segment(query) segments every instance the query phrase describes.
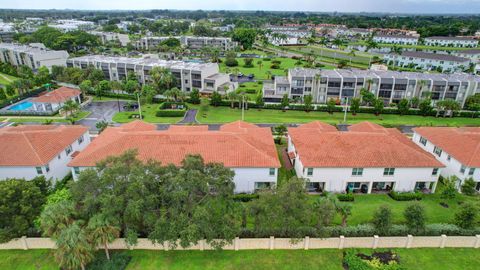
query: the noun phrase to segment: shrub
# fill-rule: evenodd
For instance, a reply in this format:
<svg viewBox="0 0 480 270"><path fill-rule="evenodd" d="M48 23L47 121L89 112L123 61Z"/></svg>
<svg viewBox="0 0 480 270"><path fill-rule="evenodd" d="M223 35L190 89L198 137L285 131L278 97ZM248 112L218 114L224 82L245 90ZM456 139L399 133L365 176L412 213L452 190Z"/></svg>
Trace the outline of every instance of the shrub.
<svg viewBox="0 0 480 270"><path fill-rule="evenodd" d="M156 112L156 116L159 117L181 117L185 115L186 110L160 110Z"/></svg>
<svg viewBox="0 0 480 270"><path fill-rule="evenodd" d="M95 256L95 258L87 267L88 270L122 270L126 269L126 268L129 263L132 257L123 252L112 252L112 256L111 260L107 260L107 259L104 254Z"/></svg>
<svg viewBox="0 0 480 270"><path fill-rule="evenodd" d="M280 69L280 65L279 64L275 64L275 63L271 65L270 68L273 69Z"/></svg>
<svg viewBox="0 0 480 270"><path fill-rule="evenodd" d="M442 190L441 193L441 197L445 199L454 199L456 196L458 192L457 191L456 183L458 180L459 179L455 176L453 176L446 178L442 178L442 181L444 185Z"/></svg>
<svg viewBox="0 0 480 270"><path fill-rule="evenodd" d="M339 201L347 201L349 202L354 201L354 197L352 193L347 193L345 194L337 194L337 197Z"/></svg>
<svg viewBox="0 0 480 270"><path fill-rule="evenodd" d="M423 198L423 194L419 192L402 192L390 191L388 195L393 199L397 201L405 201L420 200Z"/></svg>
<svg viewBox="0 0 480 270"><path fill-rule="evenodd" d="M476 192L475 186L476 188L476 182L472 179L474 178L469 178L465 180L461 187L461 192L466 195L471 196L475 195L477 191Z"/></svg>
<svg viewBox="0 0 480 270"><path fill-rule="evenodd" d="M242 194L237 194L233 195L233 200L236 201L244 202L248 202L252 200L257 199L259 198L259 194L248 194L240 193Z"/></svg>
<svg viewBox="0 0 480 270"><path fill-rule="evenodd" d="M227 58L225 61L225 65L229 67L234 67L238 66L238 61L234 58Z"/></svg>
<svg viewBox="0 0 480 270"><path fill-rule="evenodd" d="M425 229L425 225L426 217L425 210L424 206L423 206L418 203L412 203L412 204L406 207L404 211L404 217L406 221L406 224L409 229L412 233L416 233L423 232Z"/></svg>
<svg viewBox="0 0 480 270"><path fill-rule="evenodd" d="M378 208L374 213L374 215L372 223L374 224L375 228L379 233L379 234L386 235L389 231L392 225L392 212L388 205L383 205Z"/></svg>
<svg viewBox="0 0 480 270"><path fill-rule="evenodd" d="M455 215L455 224L460 227L464 229L470 229L474 226L476 218L476 212L479 210L471 203L466 203L462 205L462 206L459 210Z"/></svg>

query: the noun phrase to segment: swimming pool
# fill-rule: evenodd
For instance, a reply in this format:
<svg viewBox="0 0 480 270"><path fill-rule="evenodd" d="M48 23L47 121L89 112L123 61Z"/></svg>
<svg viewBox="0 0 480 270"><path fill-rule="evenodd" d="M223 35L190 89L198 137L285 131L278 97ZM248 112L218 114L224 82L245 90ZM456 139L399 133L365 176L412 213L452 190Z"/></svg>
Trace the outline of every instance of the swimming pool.
<svg viewBox="0 0 480 270"><path fill-rule="evenodd" d="M33 104L33 103L29 101L25 101L14 105L7 110L16 111L22 111L26 110L34 105Z"/></svg>

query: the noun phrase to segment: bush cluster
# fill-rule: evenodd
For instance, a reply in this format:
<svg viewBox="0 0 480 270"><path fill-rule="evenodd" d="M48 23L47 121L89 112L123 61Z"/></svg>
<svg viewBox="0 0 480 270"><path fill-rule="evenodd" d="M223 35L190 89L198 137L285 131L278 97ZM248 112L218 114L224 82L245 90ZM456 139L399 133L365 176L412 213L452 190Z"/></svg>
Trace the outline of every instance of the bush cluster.
<svg viewBox="0 0 480 270"><path fill-rule="evenodd" d="M239 194L237 194L233 195L233 200L236 201L244 202L248 202L252 200L257 199L259 198L259 194L255 193L251 194L241 193Z"/></svg>
<svg viewBox="0 0 480 270"><path fill-rule="evenodd" d="M423 194L419 192L400 192L390 191L388 195L393 199L397 201L405 201L420 200L423 198Z"/></svg>
<svg viewBox="0 0 480 270"><path fill-rule="evenodd" d="M348 193L344 194L338 194L336 195L339 201L350 202L354 201L354 197L352 193Z"/></svg>

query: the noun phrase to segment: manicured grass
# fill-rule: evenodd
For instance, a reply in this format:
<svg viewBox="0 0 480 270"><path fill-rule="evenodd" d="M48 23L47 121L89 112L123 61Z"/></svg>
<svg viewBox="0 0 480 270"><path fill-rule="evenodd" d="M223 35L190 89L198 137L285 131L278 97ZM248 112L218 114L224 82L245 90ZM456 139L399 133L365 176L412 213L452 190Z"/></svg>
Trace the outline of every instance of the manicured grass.
<svg viewBox="0 0 480 270"><path fill-rule="evenodd" d="M358 114L354 117L349 113L347 116L347 124L356 123L364 121L369 121L380 124L393 126L398 125L436 126L466 126L464 125L480 126L480 120L477 118L441 118L406 115L402 116L398 115L388 114L377 116L370 114ZM318 120L333 124L343 123L344 114L339 112L332 114L325 112L284 111L264 109L260 110L256 109L250 109L245 111L245 121L255 123L304 123ZM200 111L197 116L197 120L202 123L223 123L235 121L241 119L241 110L228 107L217 107L209 106L206 112L200 106Z"/></svg>
<svg viewBox="0 0 480 270"><path fill-rule="evenodd" d="M228 270L273 269L278 270L303 269L342 270L343 251L335 249L322 249L320 250L256 250L234 251L153 251L142 250L124 251L133 257L126 269L131 270L173 270L182 269ZM480 253L477 249L459 248L447 248L443 249L424 248L420 249L394 249L400 260L400 265L408 270L449 270L480 269ZM50 250L2 250L0 254L0 269L33 270L54 270L59 269ZM361 249L357 251L368 254L373 251L369 249Z"/></svg>
<svg viewBox="0 0 480 270"><path fill-rule="evenodd" d="M183 119L183 117L158 117L155 115L159 108L159 104L151 104L147 105L144 105L141 107L142 111L143 120L147 122L154 123L168 123L172 124L177 122ZM130 122L136 120L136 118L130 118L131 115L138 114L138 111L133 111L131 112L120 112L115 114L112 120L118 123L125 123Z"/></svg>
<svg viewBox="0 0 480 270"><path fill-rule="evenodd" d="M10 118L9 121L12 122L19 123L34 122L43 123L47 121L47 120L51 120L54 122L62 123L66 123L70 121L69 120L64 118L41 117L28 117L22 118L24 117L20 118ZM75 121L78 121L86 117L92 113L88 111L79 111L74 118Z"/></svg>
<svg viewBox="0 0 480 270"><path fill-rule="evenodd" d="M0 74L0 84L3 85L8 85L12 83L13 81L18 79L18 78L7 74L1 73Z"/></svg>
<svg viewBox="0 0 480 270"><path fill-rule="evenodd" d="M239 85L240 86L237 90L237 93L247 92L248 91L254 90L256 92L254 93L246 93L246 95L249 99L251 101L255 101L256 97L257 97L258 93L262 91L263 84L262 83L254 82L246 82Z"/></svg>
<svg viewBox="0 0 480 270"><path fill-rule="evenodd" d="M273 58L269 61L265 61L264 59L259 59L255 58L253 61L254 66L250 68L244 67L244 58L237 58L238 63L238 67L227 67L224 62L225 59L222 59L223 63L220 63L220 71L227 73L233 73L236 69L245 75L254 74L254 78L258 80L265 80L269 79L269 72L271 72L271 75L280 75L285 76L285 69L287 69L295 67L296 60L289 58ZM272 65L272 60L277 60L281 61L280 68L278 69L273 69L269 67ZM256 63L260 60L262 61L262 66L260 66Z"/></svg>
<svg viewBox="0 0 480 270"><path fill-rule="evenodd" d="M121 98L119 99L111 97L104 97L92 96L92 101L98 102L115 101L119 100L120 101L130 101L132 100L121 99Z"/></svg>

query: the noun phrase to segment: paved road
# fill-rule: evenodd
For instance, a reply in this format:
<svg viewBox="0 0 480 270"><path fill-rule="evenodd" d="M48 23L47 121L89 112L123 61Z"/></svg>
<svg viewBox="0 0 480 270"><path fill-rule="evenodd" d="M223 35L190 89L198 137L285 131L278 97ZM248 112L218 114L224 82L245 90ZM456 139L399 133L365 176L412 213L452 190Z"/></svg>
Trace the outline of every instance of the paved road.
<svg viewBox="0 0 480 270"><path fill-rule="evenodd" d="M198 123L196 119L197 110L196 109L192 109L187 111L184 117L181 121L178 122L178 124L194 124Z"/></svg>
<svg viewBox="0 0 480 270"><path fill-rule="evenodd" d="M107 101L103 102L93 102L82 109L86 111L90 111L92 113L88 117L78 121L77 124L88 126L92 130L97 130L95 126L97 122L102 121L112 122L113 117L119 110L123 111L123 105L127 102L123 101Z"/></svg>

